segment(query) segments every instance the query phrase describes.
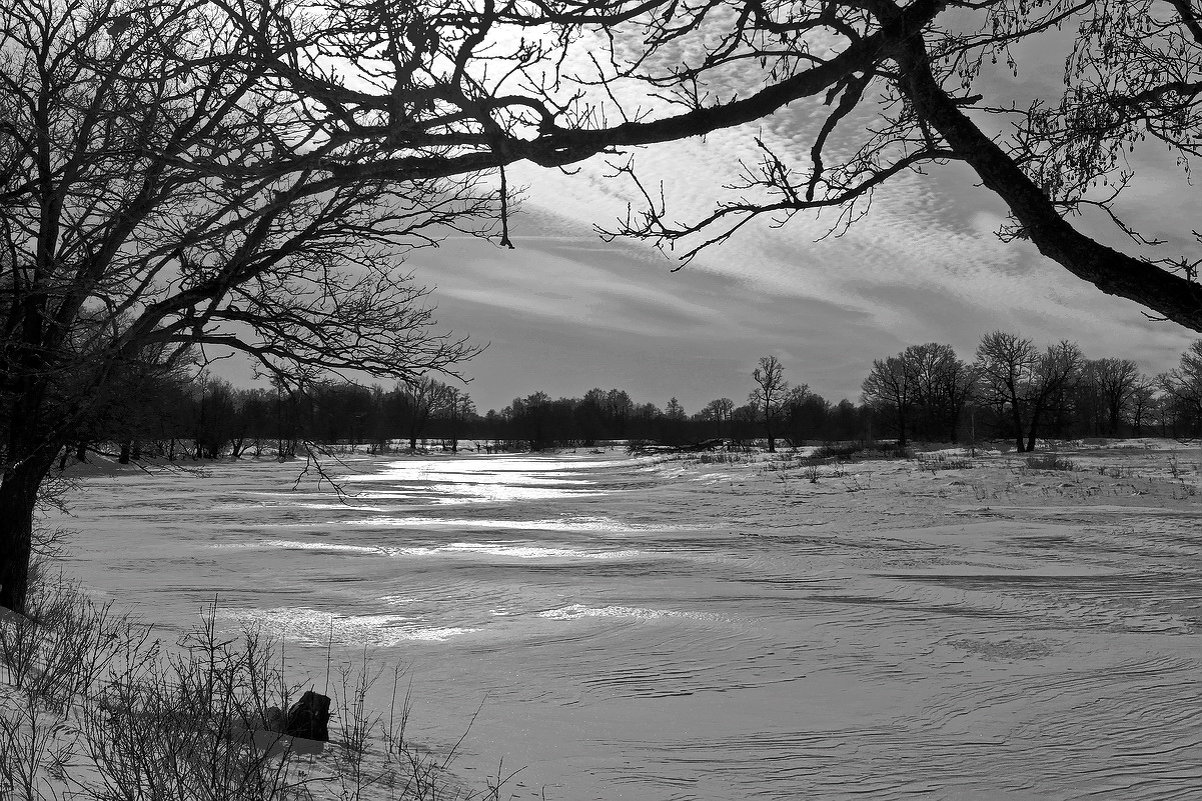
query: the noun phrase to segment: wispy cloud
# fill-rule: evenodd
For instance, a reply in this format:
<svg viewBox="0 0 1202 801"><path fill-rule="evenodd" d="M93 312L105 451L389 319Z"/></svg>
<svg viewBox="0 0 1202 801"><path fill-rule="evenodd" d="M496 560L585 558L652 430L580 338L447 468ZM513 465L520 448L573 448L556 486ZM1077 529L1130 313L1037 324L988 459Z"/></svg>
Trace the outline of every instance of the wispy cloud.
<svg viewBox="0 0 1202 801"><path fill-rule="evenodd" d="M1174 325L1149 321L1136 304L1107 297L1020 242L1003 243L993 234L1006 217L1003 205L962 165L931 166L926 175L902 174L876 194L871 214L840 236L822 239L835 217L797 214L782 228L765 219L751 223L722 246L707 250L679 274L669 272L675 263L640 242L602 243L591 230L594 223L609 227L638 201L633 186L596 158L571 174L515 165L509 178L528 187L523 209L511 222L516 252L460 241L413 256L421 278L437 283L444 319L495 344L470 370L490 405L534 388L575 395L594 385L618 385L661 403L674 393L693 406L720 395L741 398L756 357L772 351L783 357L797 379L832 397L855 396L871 361L919 341L947 341L969 358L981 334L996 328L1016 330L1039 341L1078 339L1090 356L1134 357L1149 372L1169 368L1194 335ZM707 215L746 162L757 161L756 136L781 155L805 163L814 127L828 108L798 102L766 122L609 157L620 164L632 156L646 186L664 190L670 217L689 222ZM1148 163L1151 179L1133 188L1132 215L1154 226L1167 197L1156 193L1158 175L1182 200L1169 227L1179 231L1195 209L1178 167L1153 160ZM739 89L734 77L711 88L719 94Z"/></svg>

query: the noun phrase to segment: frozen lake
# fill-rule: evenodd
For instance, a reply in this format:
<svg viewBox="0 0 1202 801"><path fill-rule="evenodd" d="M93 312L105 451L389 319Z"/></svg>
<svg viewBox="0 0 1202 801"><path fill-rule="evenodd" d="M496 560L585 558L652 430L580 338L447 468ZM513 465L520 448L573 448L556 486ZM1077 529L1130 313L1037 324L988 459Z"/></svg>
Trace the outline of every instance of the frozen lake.
<svg viewBox="0 0 1202 801"><path fill-rule="evenodd" d="M67 568L95 590L173 631L191 626L216 595L223 625L255 621L285 638L288 662L323 682L327 638L346 654L368 647L379 661L407 664L415 700L411 734L437 748L454 744L481 703L461 766L469 774L528 766L509 786L518 798L638 801L830 798L1196 798L1202 789L1202 534L1196 452L1104 452L1074 456L1080 471L1037 471L998 456L970 470L924 469L916 462L870 462L808 476L801 469L767 470L763 465L637 460L621 454L357 459L340 468L347 502L306 480L296 489L297 464L249 463L210 465L203 477L180 473L85 478L62 525L74 529Z"/></svg>

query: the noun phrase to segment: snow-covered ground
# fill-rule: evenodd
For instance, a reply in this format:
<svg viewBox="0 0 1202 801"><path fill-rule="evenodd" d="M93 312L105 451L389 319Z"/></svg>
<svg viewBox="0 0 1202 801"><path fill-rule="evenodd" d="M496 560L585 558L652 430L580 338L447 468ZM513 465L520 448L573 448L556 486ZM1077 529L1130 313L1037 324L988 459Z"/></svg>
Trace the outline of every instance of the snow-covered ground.
<svg viewBox="0 0 1202 801"><path fill-rule="evenodd" d="M798 458L712 454L632 458L618 452L523 456L354 457L338 467L343 500L288 463L213 464L199 473L85 475L70 502L75 516L51 521L72 530L65 567L95 592L172 630L185 631L215 597L223 626L259 623L283 636L290 670L324 682L327 641L345 655L369 648L377 661L404 663L415 701L411 731L435 748L451 748L477 711L461 766L470 774L527 766L508 786L519 798L638 801L830 798L1189 798L1202 790L1202 517L1198 449L1160 440L1061 448L1074 470L1031 468L1023 455L990 453L972 458L952 448L917 460L808 465Z"/></svg>

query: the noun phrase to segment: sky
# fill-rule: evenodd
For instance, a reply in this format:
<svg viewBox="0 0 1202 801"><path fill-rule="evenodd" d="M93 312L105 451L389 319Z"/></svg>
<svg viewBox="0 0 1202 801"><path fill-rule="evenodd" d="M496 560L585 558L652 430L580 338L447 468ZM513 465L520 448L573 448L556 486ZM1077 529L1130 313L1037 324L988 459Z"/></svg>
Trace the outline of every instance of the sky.
<svg viewBox="0 0 1202 801"><path fill-rule="evenodd" d="M832 220L797 215L784 227L760 219L684 266L644 243L628 240L604 242L592 226L613 226L637 195L628 179L605 177L613 170L597 158L568 173L518 164L509 169L510 184L522 187L523 200L509 224L514 250L465 236L448 237L439 247L411 251L405 265L432 293L439 325L488 348L460 369L481 413L536 391L577 398L593 387L625 389L635 400L663 405L674 396L692 413L719 396L745 403L759 357L775 355L785 364L786 378L828 398L857 400L871 364L916 343L945 342L970 361L982 335L1000 329L1020 333L1042 346L1066 339L1078 342L1088 358L1131 358L1150 374L1171 369L1196 335L1175 324L1150 320L1134 302L1108 297L1021 242L1004 243L994 234L1005 218L1004 206L961 165L929 166L926 175L902 174L875 195L871 213L839 237L822 238ZM695 220L709 213L743 160L755 160L754 138L803 163L823 107L798 103L759 123L670 144L627 151L612 158L622 163L631 156L646 187L663 187L672 219ZM1197 226L1197 194L1171 156L1148 146L1127 156L1140 178L1125 192L1127 221L1188 248L1179 235ZM1015 48L1018 73L1003 70L985 79L992 98L1052 96L1068 36L1054 32L1042 41L1025 41ZM1127 252L1133 251L1093 217L1076 219L1082 229ZM854 138L870 120L848 118L848 136ZM713 91L734 91L735 84L718 82Z"/></svg>
<svg viewBox="0 0 1202 801"><path fill-rule="evenodd" d="M408 256L417 281L433 286L439 324L489 347L464 367L469 391L481 413L537 390L576 398L593 387L626 389L636 400L663 405L674 396L692 413L718 396L745 402L758 358L771 354L781 359L792 384L805 384L831 401L856 400L871 363L919 342L946 342L969 361L982 334L998 329L1017 331L1043 345L1069 338L1080 343L1087 357L1133 358L1149 374L1170 369L1195 335L1175 324L1150 321L1135 303L1106 296L1022 243L1003 243L993 234L1003 219L1001 205L957 166L907 180L875 199L871 214L841 237L817 241L824 224L798 217L781 229L757 222L674 273L678 263L638 241L603 242L591 226L611 224L624 212L627 187L600 177L605 170L591 165L578 176L521 170L527 198L510 224L514 251L462 236ZM739 146L733 136L690 141L638 152L639 169L672 177L682 217L695 217L715 198L716 176Z"/></svg>
<svg viewBox="0 0 1202 801"><path fill-rule="evenodd" d="M1137 304L1105 295L1022 242L1003 243L995 233L1007 216L1003 205L964 165L928 166L926 175L902 174L875 195L870 214L841 236L824 238L832 220L796 215L783 227L762 218L684 266L638 241L603 242L592 226L613 227L636 196L634 185L595 158L572 175L530 166L510 168L510 183L524 186L524 201L510 225L514 251L466 238L449 239L438 249L413 252L409 260L418 280L434 286L439 322L489 347L463 369L480 412L540 389L554 396L580 396L593 387L626 389L636 400L663 405L674 396L692 413L719 396L745 402L759 357L775 354L785 365L786 378L828 398L856 400L872 363L920 342L948 343L969 362L982 335L997 329L1017 332L1042 346L1066 339L1078 342L1088 358L1133 358L1150 375L1171 369L1197 335L1175 324L1149 319ZM666 145L630 150L612 158L620 164L632 156L644 186L663 189L672 219L693 221L710 213L743 160L755 161L755 137L804 165L815 127L828 108L799 102L758 123ZM1161 257L1188 251L1199 210L1194 189L1171 153L1143 145L1126 157L1139 176L1126 191L1121 209L1128 223L1170 240ZM1057 97L1070 31L1052 31L1013 48L1018 70L1000 69L982 78L991 98ZM1083 231L1127 252L1134 252L1109 223L1087 214L1074 220ZM843 147L876 119L848 119ZM709 88L717 92L738 90L737 74Z"/></svg>

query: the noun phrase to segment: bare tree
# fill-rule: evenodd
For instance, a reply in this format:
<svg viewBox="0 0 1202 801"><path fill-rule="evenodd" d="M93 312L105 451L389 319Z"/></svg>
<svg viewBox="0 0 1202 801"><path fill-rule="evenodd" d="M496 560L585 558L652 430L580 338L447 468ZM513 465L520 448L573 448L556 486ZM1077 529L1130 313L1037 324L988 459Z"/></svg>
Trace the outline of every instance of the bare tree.
<svg viewBox="0 0 1202 801"><path fill-rule="evenodd" d="M775 356L770 355L760 358L759 365L753 372L752 377L757 386L749 396L749 403L761 412L768 441L768 449L770 453L775 453L774 425L778 416L781 404L789 389L789 383L783 379L783 366Z"/></svg>
<svg viewBox="0 0 1202 801"><path fill-rule="evenodd" d="M406 428L409 440L409 451L416 451L418 442L432 417L448 412L453 404L458 400L459 391L428 376L423 376L398 384L397 391L401 399Z"/></svg>
<svg viewBox="0 0 1202 801"><path fill-rule="evenodd" d="M1001 415L1009 417L1017 451L1034 451L1041 425L1062 400L1068 388L1079 374L1083 361L1079 348L1073 343L1062 341L1040 353L1032 341L1007 332L997 331L986 335L978 346L976 367L980 378L984 400L994 406Z"/></svg>
<svg viewBox="0 0 1202 801"><path fill-rule="evenodd" d="M729 398L722 397L708 402L697 414L698 419L715 424L713 430L715 435L719 437L731 437L731 429L732 415L735 408L734 402Z"/></svg>
<svg viewBox="0 0 1202 801"><path fill-rule="evenodd" d="M823 398L811 392L807 384L800 384L789 389L781 403L781 416L789 444L795 447L799 446L824 427L825 419L829 405Z"/></svg>
<svg viewBox="0 0 1202 801"><path fill-rule="evenodd" d="M963 409L975 390L976 378L975 371L957 357L952 346L936 343L908 346L899 356L908 375L912 390L913 401L919 414L920 432L929 437L943 436L950 442L957 441L957 426Z"/></svg>
<svg viewBox="0 0 1202 801"><path fill-rule="evenodd" d="M1144 427L1152 417L1155 409L1161 400L1158 396L1157 385L1154 378L1142 375L1131 395L1131 423L1134 436L1139 437L1144 435Z"/></svg>
<svg viewBox="0 0 1202 801"><path fill-rule="evenodd" d="M1061 341L1055 345L1049 346L1038 360L1029 408L1031 413L1027 443L1027 451L1035 450L1037 435L1048 414L1062 414L1066 409L1069 392L1080 378L1084 358L1077 344L1067 341Z"/></svg>
<svg viewBox="0 0 1202 801"><path fill-rule="evenodd" d="M1179 367L1160 377L1160 385L1170 398L1178 405L1188 410L1194 421L1202 420L1202 340L1197 340L1181 355Z"/></svg>
<svg viewBox="0 0 1202 801"><path fill-rule="evenodd" d="M900 354L883 360L875 360L871 372L862 384L863 402L881 407L892 415L898 434L898 449L906 447L908 431L916 393L914 374Z"/></svg>
<svg viewBox="0 0 1202 801"><path fill-rule="evenodd" d="M698 414L704 420L712 420L721 423L728 423L735 407L732 400L724 397L713 400L706 404Z"/></svg>
<svg viewBox="0 0 1202 801"><path fill-rule="evenodd" d="M1105 358L1086 362L1083 373L1085 380L1093 384L1097 391L1106 414L1106 431L1108 436L1118 436L1120 427L1141 384L1143 377L1136 362L1126 359Z"/></svg>
<svg viewBox="0 0 1202 801"><path fill-rule="evenodd" d="M228 4L181 0L147 4L110 0L14 0L0 16L0 254L0 410L4 437L0 486L0 606L21 610L25 602L34 511L40 486L56 456L110 398L133 366L153 355L157 367L169 371L216 347L248 354L268 374L294 387L325 371L354 370L399 378L448 367L471 351L463 341L434 333L425 293L396 268L401 249L433 241L433 227L487 225L492 201L475 190L473 179L440 180L438 176L340 172L337 159L314 163L327 139L322 112L276 75L280 55L305 46L305 34L265 3L250 17ZM368 146L343 145L338 158L357 163Z"/></svg>
<svg viewBox="0 0 1202 801"><path fill-rule="evenodd" d="M1176 235L1168 248L1128 223L1121 190L1131 179L1131 163L1122 155L1148 138L1187 160L1196 156L1202 59L1202 17L1191 2L1140 0L1013 2L750 0L550 0L464 4L455 0L352 0L303 6L277 0L215 0L265 60L275 84L306 100L287 112L299 126L317 129L291 157L293 166L374 176L437 178L493 170L521 161L554 168L631 147L680 140L806 109L815 123L782 138L781 145L748 132L759 154L714 213L692 223L674 224L655 188L617 231L679 248L685 259L760 217L782 222L798 212L832 210L836 232L863 216L876 189L904 176L929 172L950 161L963 162L1014 217L1002 236L1027 240L1074 275L1196 330L1202 329L1202 288L1194 281L1198 259ZM1040 35L1048 59L1059 46L1063 79L1058 98L1049 99L1041 81L1024 86L1002 78L1020 70L1011 48ZM246 180L279 174L281 165L245 163ZM627 158L617 158L616 172L635 175ZM1074 35L1043 36L1065 28Z"/></svg>
<svg viewBox="0 0 1202 801"><path fill-rule="evenodd" d="M457 453L461 436L466 422L476 415L475 405L469 394L453 386L446 386L444 401L442 405L441 414L445 418L451 441L452 452Z"/></svg>
<svg viewBox="0 0 1202 801"><path fill-rule="evenodd" d="M1028 394L1038 360L1038 353L1033 342L1010 332L996 331L983 336L976 353L976 366L982 382L983 400L994 407L1000 415L1009 418L1017 452L1026 451L1024 436Z"/></svg>

